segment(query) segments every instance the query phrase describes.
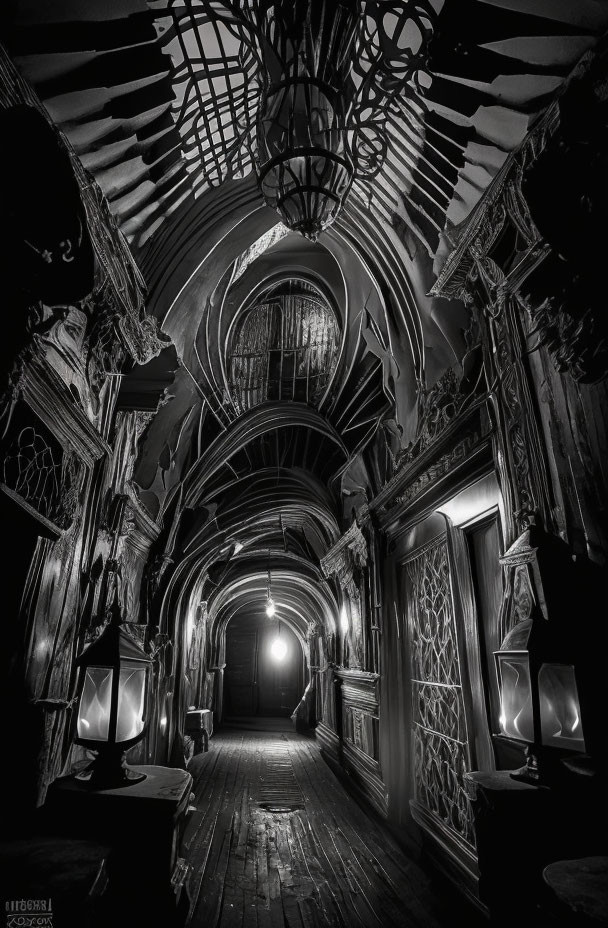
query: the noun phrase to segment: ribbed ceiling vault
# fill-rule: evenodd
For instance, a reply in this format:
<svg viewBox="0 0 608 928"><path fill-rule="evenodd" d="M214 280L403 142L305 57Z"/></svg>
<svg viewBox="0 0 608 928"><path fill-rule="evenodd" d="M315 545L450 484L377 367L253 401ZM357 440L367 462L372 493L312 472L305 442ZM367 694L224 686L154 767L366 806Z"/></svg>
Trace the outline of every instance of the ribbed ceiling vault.
<svg viewBox="0 0 608 928"><path fill-rule="evenodd" d="M166 615L181 622L201 597L209 601L217 629L242 609L258 609L265 595L267 561L272 563L277 599L301 636L308 620L335 622L337 600L318 574L319 560L344 529L341 492L358 492L371 481L363 455L383 419L404 444L415 435L418 395L463 358L467 314L463 305L426 296L461 224L582 56L608 28L608 5L584 0L420 0L432 33L417 75L392 99L381 119L388 144L373 176L357 176L342 214L313 244L280 226L278 214L264 204L252 169L260 79L256 60L245 40L248 28L268 5L264 0L87 0L20 0L2 11L3 41L86 167L100 184L148 282L148 308L175 346L147 369L136 370L125 378L123 396L129 396L129 377L167 386L164 400L142 438L135 476L144 505L165 527L166 551L176 562L165 600ZM271 399L239 404L231 393L229 345L243 315L268 286L301 280L317 287L335 314L339 336L336 357L323 395L300 402ZM268 328L269 366L291 342ZM309 365L301 326L297 371ZM380 1L360 0L360 9L382 9ZM363 71L365 48L351 73Z"/></svg>
<svg viewBox="0 0 608 928"><path fill-rule="evenodd" d="M251 170L249 127L254 127L258 85L251 58L238 36L219 21L231 12L231 0L214 3L129 0L61 0L52 4L32 1L12 4L4 14L6 40L25 77L29 79L89 170L95 173L129 241L140 248L185 200ZM607 28L608 14L604 4L581 0L433 0L437 15L427 63L431 83L424 92L395 99L388 117L392 145L379 178L357 184L356 196L389 224L409 227L432 254L446 225L456 224L468 214L508 153L515 147L579 58ZM199 121L202 148L189 132L193 116ZM185 30L181 42L174 21L182 21ZM256 2L247 3L248 15L255 17ZM189 33L193 16L198 27L198 36ZM184 110L184 91L190 94Z"/></svg>

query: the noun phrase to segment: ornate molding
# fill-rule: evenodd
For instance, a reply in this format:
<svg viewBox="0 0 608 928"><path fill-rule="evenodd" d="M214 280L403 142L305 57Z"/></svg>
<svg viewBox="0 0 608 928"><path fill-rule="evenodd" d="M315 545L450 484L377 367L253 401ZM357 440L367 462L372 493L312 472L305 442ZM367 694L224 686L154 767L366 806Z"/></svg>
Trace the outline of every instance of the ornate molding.
<svg viewBox="0 0 608 928"><path fill-rule="evenodd" d="M467 398L466 394L460 393L460 383L453 368L449 368L435 384L427 390L420 388L419 392L417 436L403 451L396 455L396 466L409 463L413 460L438 437L451 421L455 419Z"/></svg>
<svg viewBox="0 0 608 928"><path fill-rule="evenodd" d="M471 302L472 279L480 268L494 276L493 269L490 264L484 267L484 262L509 219L526 242L531 253L540 246L540 235L536 229L521 189L524 166L537 158L559 126L559 111L557 100L546 111L518 148L508 157L477 206L460 231L457 244L446 260L442 270L431 290L431 295Z"/></svg>
<svg viewBox="0 0 608 928"><path fill-rule="evenodd" d="M92 466L95 461L110 453L110 448L73 397L67 386L54 369L42 357L34 356L24 368L19 381L18 391L30 407L64 447L69 446L87 466Z"/></svg>
<svg viewBox="0 0 608 928"><path fill-rule="evenodd" d="M335 575L338 579L342 589L351 588L355 569L362 569L367 565L368 557L367 543L365 537L355 520L349 528L319 562L324 576L328 578Z"/></svg>
<svg viewBox="0 0 608 928"><path fill-rule="evenodd" d="M463 464L474 466L474 456L488 446L492 430L487 397L482 397L460 414L429 444L412 460L404 463L369 504L370 511L378 515L383 526L387 525L389 512L397 506L402 510L406 509L422 497L430 489L457 472Z"/></svg>
<svg viewBox="0 0 608 928"><path fill-rule="evenodd" d="M376 673L356 670L350 670L342 668L336 668L334 673L341 683L342 697L349 705L371 713L377 713L379 708L379 695L380 675Z"/></svg>

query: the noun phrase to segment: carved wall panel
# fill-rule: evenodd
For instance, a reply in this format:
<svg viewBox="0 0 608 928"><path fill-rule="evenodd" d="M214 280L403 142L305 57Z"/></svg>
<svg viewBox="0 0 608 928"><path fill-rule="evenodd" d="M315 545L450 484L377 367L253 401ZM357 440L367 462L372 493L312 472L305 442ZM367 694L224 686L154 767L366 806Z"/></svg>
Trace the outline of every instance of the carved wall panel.
<svg viewBox="0 0 608 928"><path fill-rule="evenodd" d="M464 773L469 766L469 748L459 652L451 587L446 535L433 540L405 561L406 581L406 596L411 652L412 702L415 802L421 805L444 826L469 845L474 845L472 813L463 782Z"/></svg>
<svg viewBox="0 0 608 928"><path fill-rule="evenodd" d="M349 666L360 668L364 659L365 643L363 604L359 582L361 570L367 565L368 553L366 540L357 523L353 522L351 526L321 560L320 565L325 577L335 576L348 601L350 622L347 634L349 648L348 659Z"/></svg>
<svg viewBox="0 0 608 928"><path fill-rule="evenodd" d="M360 750L374 759L378 760L378 717L353 706L346 706L344 717L344 737Z"/></svg>
<svg viewBox="0 0 608 928"><path fill-rule="evenodd" d="M3 453L0 468L0 487L17 502L39 519L43 526L55 533L67 529L72 522L77 509L82 481L82 463L70 448L64 449L45 425L32 414L25 404L21 403L13 421L12 435Z"/></svg>
<svg viewBox="0 0 608 928"><path fill-rule="evenodd" d="M354 669L336 668L335 677L338 687L338 706L341 723L340 730L342 741L341 762L359 788L382 815L386 815L388 797L383 779L379 758L379 693L380 679L378 674Z"/></svg>

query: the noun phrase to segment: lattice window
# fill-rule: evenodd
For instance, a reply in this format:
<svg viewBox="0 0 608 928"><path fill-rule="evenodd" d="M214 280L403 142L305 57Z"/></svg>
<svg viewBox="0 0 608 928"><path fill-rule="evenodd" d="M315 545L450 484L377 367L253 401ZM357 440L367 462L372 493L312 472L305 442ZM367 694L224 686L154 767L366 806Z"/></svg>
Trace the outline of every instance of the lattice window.
<svg viewBox="0 0 608 928"><path fill-rule="evenodd" d="M446 538L440 537L426 546L406 562L407 580L407 601L410 630L413 703L414 776L417 801L468 844L474 845L471 807L463 786L463 776L469 765L469 751L458 647L451 590Z"/></svg>
<svg viewBox="0 0 608 928"><path fill-rule="evenodd" d="M8 444L0 466L0 480L4 491L51 525L55 529L63 530L69 527L77 510L81 467L75 455L69 451L65 451L47 428L26 410L19 417L23 426Z"/></svg>
<svg viewBox="0 0 608 928"><path fill-rule="evenodd" d="M294 400L315 405L320 399L334 367L337 355L339 335L338 323L332 309L316 289L302 281L287 281L263 294L252 308L245 313L233 339L230 352L230 386L238 410L243 411L267 400Z"/></svg>

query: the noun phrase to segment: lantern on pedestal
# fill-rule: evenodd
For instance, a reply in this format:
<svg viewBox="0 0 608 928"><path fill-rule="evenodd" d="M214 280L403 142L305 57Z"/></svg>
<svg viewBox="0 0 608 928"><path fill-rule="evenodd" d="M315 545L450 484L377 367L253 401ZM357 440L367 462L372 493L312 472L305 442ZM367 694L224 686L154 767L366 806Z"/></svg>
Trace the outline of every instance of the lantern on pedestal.
<svg viewBox="0 0 608 928"><path fill-rule="evenodd" d="M515 779L536 782L544 777L538 766L541 758L546 769L551 767L550 748L581 752L585 751L579 696L574 665L563 659L575 652L574 637L564 632L563 612L569 600L562 588L568 565L561 565L554 553L551 575L543 562L538 548L530 544L530 531L526 531L500 560L512 573L508 576L508 585L528 605L528 616L518 621L506 636L499 650L494 652L500 691L500 736L526 744L526 765L511 774ZM548 600L552 606L552 622L546 617Z"/></svg>
<svg viewBox="0 0 608 928"><path fill-rule="evenodd" d="M90 768L81 776L95 788L116 788L140 781L146 776L130 769L125 762L125 752L145 736L147 695L151 659L126 631L124 624L113 620L105 629L97 640L87 647L77 661L80 671L80 695L75 742L99 753Z"/></svg>

